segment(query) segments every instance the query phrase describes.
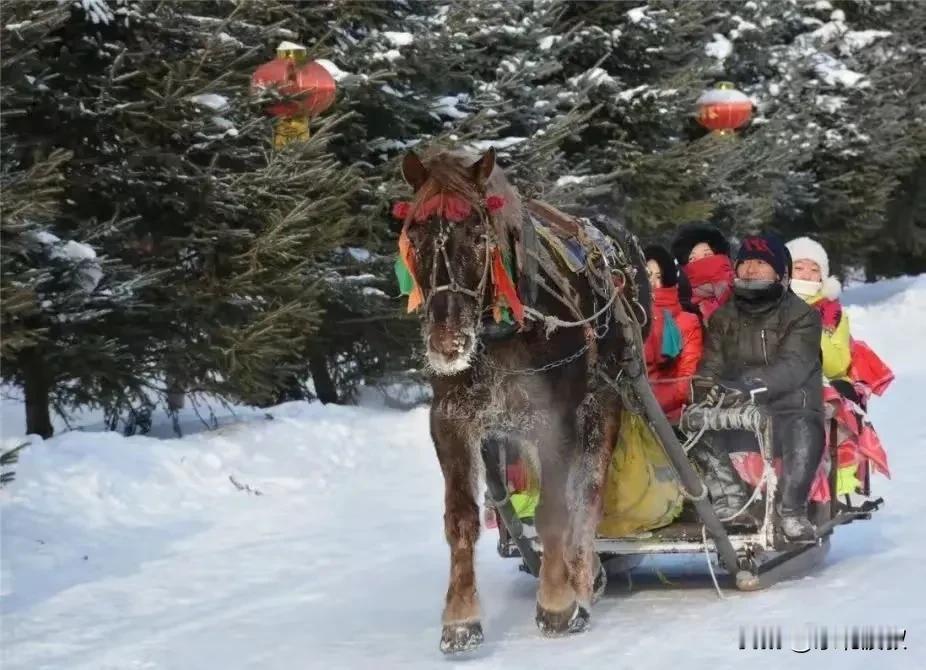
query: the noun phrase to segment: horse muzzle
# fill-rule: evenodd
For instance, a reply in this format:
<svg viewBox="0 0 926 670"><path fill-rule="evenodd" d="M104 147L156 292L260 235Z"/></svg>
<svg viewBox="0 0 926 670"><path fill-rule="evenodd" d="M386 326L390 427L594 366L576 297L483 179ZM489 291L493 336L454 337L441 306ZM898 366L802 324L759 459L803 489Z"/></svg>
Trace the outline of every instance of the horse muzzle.
<svg viewBox="0 0 926 670"><path fill-rule="evenodd" d="M471 328L452 329L444 327L433 327L426 337L426 352L428 361L432 369L439 375L454 375L469 368L475 353L477 340L475 330Z"/></svg>

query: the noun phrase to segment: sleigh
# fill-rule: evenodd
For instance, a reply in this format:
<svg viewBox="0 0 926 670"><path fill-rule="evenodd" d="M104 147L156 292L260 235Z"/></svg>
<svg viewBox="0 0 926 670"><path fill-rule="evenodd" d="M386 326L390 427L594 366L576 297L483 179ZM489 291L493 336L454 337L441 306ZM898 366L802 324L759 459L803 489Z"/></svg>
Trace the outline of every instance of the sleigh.
<svg viewBox="0 0 926 670"><path fill-rule="evenodd" d="M674 470L675 480L685 500L684 508L677 520L656 529L620 536L597 534L595 546L601 564L596 585L598 591L603 590L608 573L636 567L645 556L665 554L706 554L712 577L718 583L710 561L714 557L736 589L746 591L764 589L782 580L802 576L820 564L828 551L833 533L840 526L869 518L884 503L881 498L854 504L849 496L835 496L839 445L837 439L828 440L827 457L834 465L828 470L830 495L825 501L810 501L808 514L816 529L816 539L811 543L793 544L780 532L775 506L778 478L774 456L771 422L759 407L751 404L730 408L696 406L686 409L679 427L691 437L689 445L705 430L746 430L754 432L759 439L762 474L753 491L751 511L759 520L759 527L740 527L725 524L717 517L707 496L707 489L689 460L685 448L660 408L644 375L637 374L633 388L641 415L647 421ZM521 558L521 569L537 576L543 549L535 532L517 516L507 484L507 469L511 467L504 440L484 442L482 449L489 499L494 502L499 528L498 551L503 558ZM868 498L871 493L869 477L865 476L857 492ZM836 435L835 425L829 434Z"/></svg>

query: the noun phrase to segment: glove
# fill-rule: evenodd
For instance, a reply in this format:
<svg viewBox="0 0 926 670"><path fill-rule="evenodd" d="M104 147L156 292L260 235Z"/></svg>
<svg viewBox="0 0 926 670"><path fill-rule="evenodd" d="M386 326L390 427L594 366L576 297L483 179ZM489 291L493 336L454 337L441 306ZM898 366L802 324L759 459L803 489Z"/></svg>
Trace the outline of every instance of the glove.
<svg viewBox="0 0 926 670"><path fill-rule="evenodd" d="M707 377L692 376L691 381L691 403L697 403L704 402L708 394L717 383L715 379Z"/></svg>
<svg viewBox="0 0 926 670"><path fill-rule="evenodd" d="M821 315L822 325L824 330L831 333L837 328L842 317L842 311L840 303L834 300L826 300L818 308Z"/></svg>
<svg viewBox="0 0 926 670"><path fill-rule="evenodd" d="M737 381L720 381L714 384L706 395L705 400L708 404L716 405L722 401L722 406L729 407L750 402L761 404L767 400L767 388L762 380L751 378Z"/></svg>

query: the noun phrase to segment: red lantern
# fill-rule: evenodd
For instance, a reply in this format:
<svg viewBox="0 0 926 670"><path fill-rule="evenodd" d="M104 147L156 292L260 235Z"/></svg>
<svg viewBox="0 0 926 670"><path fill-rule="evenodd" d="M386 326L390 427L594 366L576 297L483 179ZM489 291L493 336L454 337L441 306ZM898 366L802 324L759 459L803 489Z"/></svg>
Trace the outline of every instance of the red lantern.
<svg viewBox="0 0 926 670"><path fill-rule="evenodd" d="M306 52L305 47L289 42L284 42L279 45L275 59L258 67L252 76L251 82L252 92L258 93L265 89L273 87L291 100L271 104L266 111L273 116L297 120L293 123L278 126L276 145L280 147L291 139L306 139L308 135L308 119L324 112L333 104L336 94L336 81L326 68L314 61L305 62Z"/></svg>
<svg viewBox="0 0 926 670"><path fill-rule="evenodd" d="M697 99L698 111L697 121L707 129L721 133L728 133L747 124L751 118L753 110L753 105L750 99L743 93L739 91L730 82L724 82L717 85L714 89L705 92Z"/></svg>

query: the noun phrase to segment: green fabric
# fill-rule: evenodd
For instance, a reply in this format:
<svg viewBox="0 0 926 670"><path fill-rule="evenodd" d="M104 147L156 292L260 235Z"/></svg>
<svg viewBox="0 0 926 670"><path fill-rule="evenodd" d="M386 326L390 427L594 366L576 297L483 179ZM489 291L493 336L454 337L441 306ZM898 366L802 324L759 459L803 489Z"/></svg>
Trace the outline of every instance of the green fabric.
<svg viewBox="0 0 926 670"><path fill-rule="evenodd" d="M535 512L539 502L540 495L539 491L533 491L519 492L510 494L510 499L512 504L519 519L531 518L535 516Z"/></svg>
<svg viewBox="0 0 926 670"><path fill-rule="evenodd" d="M674 358L678 356L682 349L682 339L680 331L669 310L664 309L664 322L662 338L662 355L668 358Z"/></svg>
<svg viewBox="0 0 926 670"><path fill-rule="evenodd" d="M863 486L857 477L857 465L849 465L837 468L836 495L838 496L852 494Z"/></svg>
<svg viewBox="0 0 926 670"><path fill-rule="evenodd" d="M397 257L395 263L394 268L400 291L402 295L410 295L414 287L414 282L411 274L401 257Z"/></svg>

